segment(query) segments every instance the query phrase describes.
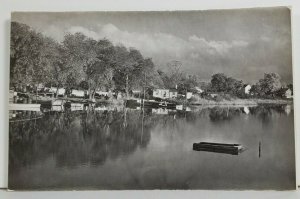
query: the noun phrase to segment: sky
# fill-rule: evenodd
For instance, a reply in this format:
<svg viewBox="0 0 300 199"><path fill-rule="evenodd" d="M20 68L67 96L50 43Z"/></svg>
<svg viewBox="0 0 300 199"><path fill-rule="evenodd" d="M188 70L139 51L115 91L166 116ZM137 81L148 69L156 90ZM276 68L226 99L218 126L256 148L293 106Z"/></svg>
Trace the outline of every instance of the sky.
<svg viewBox="0 0 300 199"><path fill-rule="evenodd" d="M59 13L51 12L40 13L36 12L16 12L12 14L12 20L29 25L35 30L60 42L63 40L65 34L79 32L95 39L107 38L115 44L122 44L127 47L132 47L141 51L144 57L152 58L157 68L167 71L167 62L175 60L182 62L182 68L186 73L197 75L205 81L209 80L214 73L222 73L249 83L253 83L262 78L264 73L275 72L279 74L285 82L292 83L292 54L290 9L282 7L272 8L240 9L232 10L186 11L140 12L64 12Z"/></svg>

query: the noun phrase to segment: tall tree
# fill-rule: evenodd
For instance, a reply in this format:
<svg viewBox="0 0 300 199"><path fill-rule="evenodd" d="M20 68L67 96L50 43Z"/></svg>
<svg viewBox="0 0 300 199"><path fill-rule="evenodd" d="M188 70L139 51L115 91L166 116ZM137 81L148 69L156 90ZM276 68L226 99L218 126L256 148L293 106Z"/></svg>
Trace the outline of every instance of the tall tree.
<svg viewBox="0 0 300 199"><path fill-rule="evenodd" d="M43 68L40 63L41 61L41 50L43 46L43 36L33 30L27 25L16 22L11 22L11 42L10 65L10 71L11 83L21 86L34 83L39 83L40 81L39 77L43 74Z"/></svg>
<svg viewBox="0 0 300 199"><path fill-rule="evenodd" d="M227 76L225 74L221 73L217 73L212 76L211 83L212 89L217 92L225 92L227 89Z"/></svg>
<svg viewBox="0 0 300 199"><path fill-rule="evenodd" d="M281 88L281 83L279 74L275 73L265 73L264 76L264 78L259 80L259 81L257 84L257 86L259 90L260 95L269 96L274 96L275 92L279 89Z"/></svg>

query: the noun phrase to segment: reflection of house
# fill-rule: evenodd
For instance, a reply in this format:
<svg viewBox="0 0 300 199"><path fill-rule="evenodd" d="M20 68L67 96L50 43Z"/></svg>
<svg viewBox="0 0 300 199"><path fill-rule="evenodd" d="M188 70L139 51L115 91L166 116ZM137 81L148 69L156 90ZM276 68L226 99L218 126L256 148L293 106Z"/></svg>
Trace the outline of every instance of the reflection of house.
<svg viewBox="0 0 300 199"><path fill-rule="evenodd" d="M84 104L76 103L71 103L71 111L85 110L84 109Z"/></svg>
<svg viewBox="0 0 300 199"><path fill-rule="evenodd" d="M251 87L252 86L248 84L248 86L247 84L244 88L245 94L250 94Z"/></svg>
<svg viewBox="0 0 300 199"><path fill-rule="evenodd" d="M169 94L169 98L177 98L178 93L176 89L170 89Z"/></svg>
<svg viewBox="0 0 300 199"><path fill-rule="evenodd" d="M287 89L285 92L285 94L284 94L287 99L288 97L288 99L293 97L292 94L292 93L291 89Z"/></svg>
<svg viewBox="0 0 300 199"><path fill-rule="evenodd" d="M250 112L249 107L245 106L243 109L243 110L245 114L249 114Z"/></svg>
<svg viewBox="0 0 300 199"><path fill-rule="evenodd" d="M168 114L168 109L163 108L159 108L157 109L152 109L152 113L164 115Z"/></svg>
<svg viewBox="0 0 300 199"><path fill-rule="evenodd" d="M290 114L292 109L291 105L286 105L285 110L285 112L288 116Z"/></svg>
<svg viewBox="0 0 300 199"><path fill-rule="evenodd" d="M153 92L153 97L158 98L165 99L169 98L170 94L170 93L169 89L155 89Z"/></svg>

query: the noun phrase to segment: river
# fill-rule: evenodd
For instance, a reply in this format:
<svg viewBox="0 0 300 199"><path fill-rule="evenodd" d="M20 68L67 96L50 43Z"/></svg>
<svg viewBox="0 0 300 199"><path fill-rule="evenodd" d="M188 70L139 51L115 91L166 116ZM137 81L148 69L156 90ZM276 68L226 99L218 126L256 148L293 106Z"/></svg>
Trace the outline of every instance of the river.
<svg viewBox="0 0 300 199"><path fill-rule="evenodd" d="M52 109L39 112L19 111L10 112L9 143L9 188L15 190L33 190L66 189L76 190L91 189L207 189L271 189L282 190L295 188L295 159L293 106L288 105L282 106L232 107L192 107L186 111L178 111L163 109L133 109L121 107L101 107L84 110L78 109L68 110ZM194 142L211 142L241 144L246 150L237 155L200 151L193 151L192 146ZM22 121L23 116L31 118Z"/></svg>

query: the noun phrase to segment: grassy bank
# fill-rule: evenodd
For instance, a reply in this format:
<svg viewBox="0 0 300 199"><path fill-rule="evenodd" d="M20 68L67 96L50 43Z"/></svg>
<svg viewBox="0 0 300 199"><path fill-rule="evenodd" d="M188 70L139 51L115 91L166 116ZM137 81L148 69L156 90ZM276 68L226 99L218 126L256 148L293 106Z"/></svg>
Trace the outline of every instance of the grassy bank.
<svg viewBox="0 0 300 199"><path fill-rule="evenodd" d="M280 105L289 104L293 104L293 100L275 99L234 99L226 100L224 99L219 101L204 99L200 98L193 102L188 102L188 104L195 105L223 105L221 106L227 105L236 106L234 105L245 106L254 106L264 104L276 104Z"/></svg>

